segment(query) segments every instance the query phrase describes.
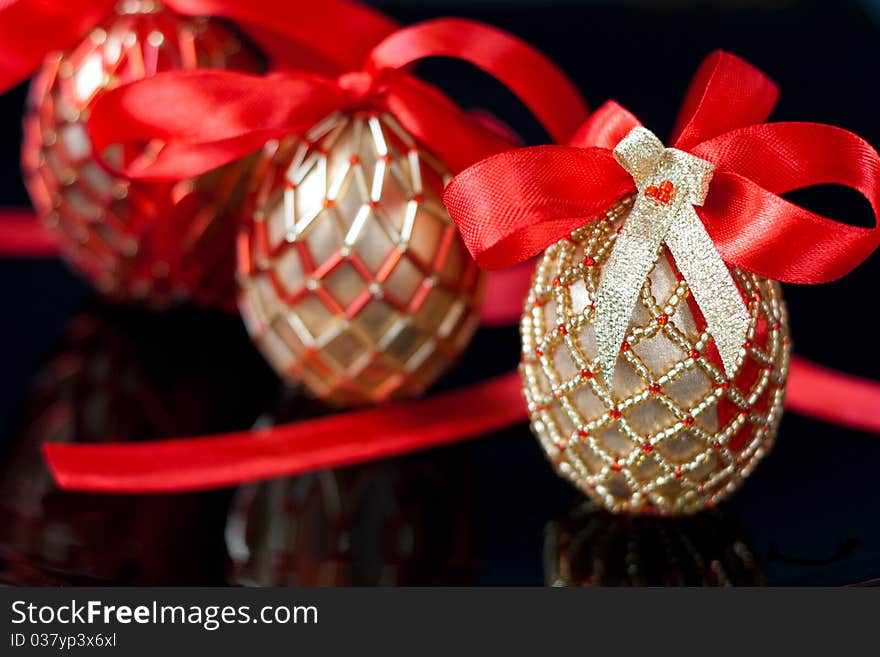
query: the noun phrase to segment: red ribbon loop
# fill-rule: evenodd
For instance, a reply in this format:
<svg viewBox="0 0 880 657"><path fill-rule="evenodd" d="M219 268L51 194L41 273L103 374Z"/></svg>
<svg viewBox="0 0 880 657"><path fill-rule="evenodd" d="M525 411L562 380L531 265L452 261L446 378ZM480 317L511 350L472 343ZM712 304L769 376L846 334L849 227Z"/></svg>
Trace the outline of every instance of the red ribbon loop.
<svg viewBox="0 0 880 657"><path fill-rule="evenodd" d="M163 0L163 4L181 15L218 17L234 21L267 56L274 68L308 70L330 75L359 66L373 46L398 27L392 19L366 6L346 0L323 0L311 3L299 3L281 0ZM86 2L72 2L68 0L6 0L0 3L0 93L24 80L40 67L48 53L72 47L113 12L118 0L90 0Z"/></svg>
<svg viewBox="0 0 880 657"><path fill-rule="evenodd" d="M723 259L731 264L783 282L818 283L840 278L862 262L880 245L880 231L875 224L880 208L880 157L868 143L852 133L832 126L808 123L763 123L777 99L777 86L762 73L736 56L718 51L704 61L689 88L677 125L674 146L713 163L716 169L705 204L697 210ZM599 108L573 136L568 147L516 150L484 160L460 173L447 188L444 200L474 258L485 268L503 268L527 259L596 217L615 201L634 190L633 181L613 158L610 151L639 121L614 102ZM840 223L793 204L777 194L819 184L848 186L866 197L874 210L875 226L867 229Z"/></svg>
<svg viewBox="0 0 880 657"><path fill-rule="evenodd" d="M463 111L438 89L410 75L405 69L414 62L428 56L458 57L474 63L509 86L536 115L551 134L570 134L587 110L572 84L548 60L519 39L472 21L441 19L399 30L377 46L367 58L364 68L332 79L292 71L262 78L224 71L169 72L110 91L96 101L88 127L98 152L120 143L126 152L136 152L146 144L158 141L164 146L154 161L139 160L116 167L126 177L149 180L179 180L197 175L255 151L269 139L298 133L334 110L372 109L388 111L454 172L513 144Z"/></svg>
<svg viewBox="0 0 880 657"><path fill-rule="evenodd" d="M466 61L497 79L514 93L529 109L546 129L554 141L562 142L569 138L586 116L587 109L582 98L565 74L549 59L520 39L500 29L470 20L448 18L429 21L397 31L373 49L368 57L368 67L400 69L424 59L434 57L448 57Z"/></svg>

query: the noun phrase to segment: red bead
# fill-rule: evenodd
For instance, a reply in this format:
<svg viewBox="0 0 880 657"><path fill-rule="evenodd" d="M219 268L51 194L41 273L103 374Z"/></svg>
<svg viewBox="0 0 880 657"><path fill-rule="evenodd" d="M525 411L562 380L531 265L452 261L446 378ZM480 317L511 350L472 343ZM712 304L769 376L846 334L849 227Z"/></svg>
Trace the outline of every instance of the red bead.
<svg viewBox="0 0 880 657"><path fill-rule="evenodd" d="M562 284L561 280L558 276L553 278L552 282L552 286L554 287L558 287L562 286Z"/></svg>
<svg viewBox="0 0 880 657"><path fill-rule="evenodd" d="M661 314L656 319L656 321L659 325L664 326L668 324L669 318L667 314Z"/></svg>
<svg viewBox="0 0 880 657"><path fill-rule="evenodd" d="M331 208L335 207L336 204L334 200L327 198L326 197L323 201L323 206L326 210L326 208Z"/></svg>
<svg viewBox="0 0 880 657"><path fill-rule="evenodd" d="M567 328L563 325L558 325L557 330L558 334L563 336L568 334Z"/></svg>
<svg viewBox="0 0 880 657"><path fill-rule="evenodd" d="M612 418L615 419L619 419L622 415L620 411L617 407L613 407L615 408L610 409L609 413Z"/></svg>
<svg viewBox="0 0 880 657"><path fill-rule="evenodd" d="M687 426L692 426L694 423L694 419L692 416L688 415L683 419L683 423Z"/></svg>
<svg viewBox="0 0 880 657"><path fill-rule="evenodd" d="M650 393L655 395L660 393L661 391L661 386L657 383L653 383L649 385L649 389Z"/></svg>
<svg viewBox="0 0 880 657"><path fill-rule="evenodd" d="M699 351L695 349L693 349L689 351L688 356L692 359L698 359L700 355Z"/></svg>
<svg viewBox="0 0 880 657"><path fill-rule="evenodd" d="M614 470L618 472L621 471L622 467L619 461L615 460L611 467Z"/></svg>
<svg viewBox="0 0 880 657"><path fill-rule="evenodd" d="M648 454L652 452L653 450L653 446L648 442L646 442L641 445L641 449L643 453Z"/></svg>
<svg viewBox="0 0 880 657"><path fill-rule="evenodd" d="M664 204L668 204L674 191L674 186L671 181L665 180L658 186L651 185L646 188L644 193L647 197L652 198Z"/></svg>
<svg viewBox="0 0 880 657"><path fill-rule="evenodd" d="M583 379L587 380L591 379L595 376L594 375L590 370L585 368L581 370L580 374Z"/></svg>
<svg viewBox="0 0 880 657"><path fill-rule="evenodd" d="M355 165L359 163L360 161L360 157L356 155L352 155L349 159L350 164Z"/></svg>
<svg viewBox="0 0 880 657"><path fill-rule="evenodd" d="M591 267L595 266L596 262L595 258L592 256L588 256L584 258L583 263L586 267Z"/></svg>
<svg viewBox="0 0 880 657"><path fill-rule="evenodd" d="M538 347L536 347L534 352L537 357L542 357L543 355L543 351Z"/></svg>
<svg viewBox="0 0 880 657"><path fill-rule="evenodd" d="M559 451L565 451L567 447L568 446L564 443L556 443L556 446Z"/></svg>
<svg viewBox="0 0 880 657"><path fill-rule="evenodd" d="M675 471L675 477L676 479L680 479L682 477L683 473L681 466L678 466Z"/></svg>
<svg viewBox="0 0 880 657"><path fill-rule="evenodd" d="M577 434L579 438L584 439L588 438L590 435L589 433L581 429L577 429Z"/></svg>
<svg viewBox="0 0 880 657"><path fill-rule="evenodd" d="M628 342L624 341L620 347L620 351L625 353L626 352L630 351L630 346Z"/></svg>

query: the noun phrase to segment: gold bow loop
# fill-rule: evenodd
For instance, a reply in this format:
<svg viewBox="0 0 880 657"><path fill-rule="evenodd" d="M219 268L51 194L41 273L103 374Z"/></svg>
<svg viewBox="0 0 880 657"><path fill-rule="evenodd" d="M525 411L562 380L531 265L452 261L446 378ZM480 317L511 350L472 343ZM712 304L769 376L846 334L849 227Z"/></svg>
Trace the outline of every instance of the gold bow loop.
<svg viewBox="0 0 880 657"><path fill-rule="evenodd" d="M597 294L595 328L599 363L609 392L612 388L615 365L641 289L665 243L674 259L706 321L708 330L714 339L727 376L731 378L737 369L750 324L749 313L731 274L694 209L705 201L714 168L711 163L684 151L666 147L652 132L641 126L632 129L612 151L617 162L633 176L637 190L637 197L617 239L601 277Z"/></svg>

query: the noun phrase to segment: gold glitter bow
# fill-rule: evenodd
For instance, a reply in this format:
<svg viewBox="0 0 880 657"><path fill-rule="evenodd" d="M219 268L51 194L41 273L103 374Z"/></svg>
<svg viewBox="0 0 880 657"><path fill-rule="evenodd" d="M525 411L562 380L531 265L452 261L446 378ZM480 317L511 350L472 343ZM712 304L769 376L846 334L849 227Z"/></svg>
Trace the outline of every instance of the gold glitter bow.
<svg viewBox="0 0 880 657"><path fill-rule="evenodd" d="M671 253L706 321L708 329L715 341L726 373L730 377L735 372L750 323L750 317L735 282L694 209L705 201L714 168L711 163L684 151L665 147L658 137L644 127L635 127L619 142L613 152L615 160L633 176L638 193L632 209L617 239L601 278L597 295L595 328L599 361L609 393L612 388L615 365L640 291L665 243Z"/></svg>

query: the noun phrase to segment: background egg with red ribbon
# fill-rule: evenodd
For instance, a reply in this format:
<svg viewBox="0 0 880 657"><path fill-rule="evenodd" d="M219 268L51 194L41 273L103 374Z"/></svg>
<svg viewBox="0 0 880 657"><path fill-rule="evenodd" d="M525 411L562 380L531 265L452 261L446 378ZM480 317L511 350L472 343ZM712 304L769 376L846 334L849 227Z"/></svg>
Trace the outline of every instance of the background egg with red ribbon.
<svg viewBox="0 0 880 657"><path fill-rule="evenodd" d="M123 2L76 46L50 55L32 83L25 116L22 166L28 190L40 219L57 233L65 257L103 292L114 297L163 305L175 300L194 299L202 303L228 303L231 298L235 226L229 215L240 201L248 165L241 162L196 179L165 184L134 183L110 174L96 162L85 126L93 101L102 91L166 70L201 67L231 68L256 71L262 67L258 54L220 21L182 16L153 2Z"/></svg>
<svg viewBox="0 0 880 657"><path fill-rule="evenodd" d="M440 90L412 75L412 64L427 57L450 56L475 64L510 88L555 137L570 134L586 113L581 97L555 65L520 40L495 28L467 20L440 19L397 30L371 49L359 69L331 78L303 72L278 73L263 77L216 71L168 73L105 94L96 107L88 128L101 152L138 143L162 143L153 161L125 161L119 169L132 178L159 181L185 179L262 150L253 175L238 247L240 306L254 341L283 378L304 384L316 397L335 405L360 405L420 395L457 359L477 328L484 277L469 255L442 202L442 192L453 171L513 145L503 130L461 109ZM178 98L179 108L145 107L144 103L157 96ZM202 121L206 114L219 120Z"/></svg>
<svg viewBox="0 0 880 657"><path fill-rule="evenodd" d="M234 245L236 225L250 162L242 160L187 179L144 182L113 175L95 158L85 126L97 98L107 90L166 71L214 68L248 71L295 68L336 74L362 58L364 52L397 27L393 20L366 6L344 0L284 6L272 0L202 2L198 0L96 0L86 3L70 3L63 0L11 0L0 7L0 91L9 88L37 71L27 105L22 160L27 187L38 214L57 236L63 254L103 292L117 299L142 300L156 306L182 300L230 308L234 306ZM151 143L142 143L104 157L117 162L127 157L152 157ZM151 97L148 106L169 102Z"/></svg>

